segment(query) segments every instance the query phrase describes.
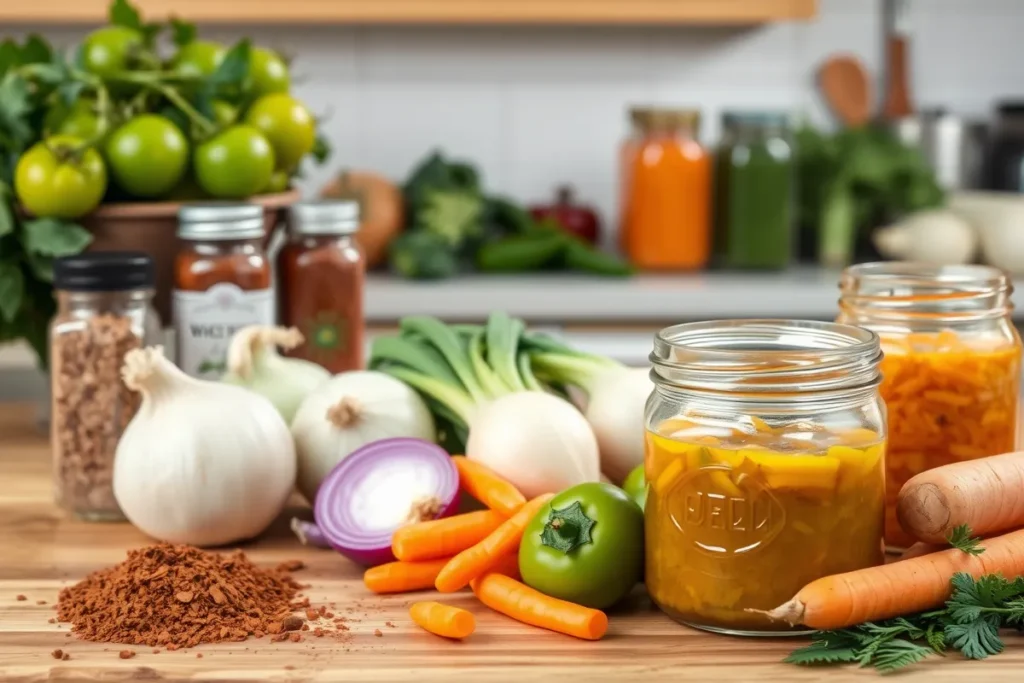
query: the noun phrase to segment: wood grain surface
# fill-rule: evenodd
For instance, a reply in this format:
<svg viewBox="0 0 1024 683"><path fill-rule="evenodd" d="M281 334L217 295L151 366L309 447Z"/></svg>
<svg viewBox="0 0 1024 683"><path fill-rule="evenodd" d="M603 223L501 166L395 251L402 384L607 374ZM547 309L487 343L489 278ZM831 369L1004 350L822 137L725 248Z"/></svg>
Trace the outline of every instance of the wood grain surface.
<svg viewBox="0 0 1024 683"><path fill-rule="evenodd" d="M0 679L24 681L222 680L243 681L463 681L474 683L501 681L689 681L742 682L882 680L874 671L851 669L808 669L779 663L788 652L806 642L800 639L745 639L706 634L679 625L659 613L641 593L611 616L609 635L594 644L523 625L487 610L465 592L444 599L475 612L478 622L477 632L463 643L448 642L417 629L406 612L415 595L375 597L362 588L359 569L335 553L301 547L289 534L285 516L263 539L244 548L257 562L270 564L301 558L308 567L295 576L312 586L304 592L315 603L333 602L353 620L348 642L311 638L299 643L272 643L265 639L153 654L148 647L132 647L138 655L125 661L117 656L123 645L84 642L68 634L68 624L48 624L59 589L92 571L121 561L127 549L148 544L148 539L127 524L93 524L68 520L52 505L48 446L33 424L29 408L0 405ZM967 662L958 657L936 658L898 676L899 681L1019 681L1024 679L1024 639L1009 635L1007 652L984 662ZM58 648L70 654L70 661L56 661L50 653Z"/></svg>

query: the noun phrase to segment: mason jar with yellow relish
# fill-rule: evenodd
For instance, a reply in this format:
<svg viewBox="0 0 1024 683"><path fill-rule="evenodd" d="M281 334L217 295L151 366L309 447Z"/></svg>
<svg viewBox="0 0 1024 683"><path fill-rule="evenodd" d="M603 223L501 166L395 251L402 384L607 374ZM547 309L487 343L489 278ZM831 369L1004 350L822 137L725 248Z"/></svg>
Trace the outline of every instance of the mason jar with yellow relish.
<svg viewBox="0 0 1024 683"><path fill-rule="evenodd" d="M784 603L806 584L820 577L876 565L883 562L885 414L879 394L880 339L872 331L840 324L784 320L725 320L672 326L657 333L651 357L654 388L645 412L645 473L650 486L645 510L646 582L650 596L661 609L680 622L706 630L743 635L776 635L796 630L767 618L763 613Z"/></svg>
<svg viewBox="0 0 1024 683"><path fill-rule="evenodd" d="M887 407L890 429L887 458L886 542L893 551L906 547L916 541L901 528L896 513L897 494L908 479L925 470L951 463L1010 452L1017 448L1022 342L1011 321L1011 282L1006 274L995 268L971 265L941 266L904 262L865 263L845 269L842 277L839 322L861 326L879 334L884 353L881 392Z"/></svg>

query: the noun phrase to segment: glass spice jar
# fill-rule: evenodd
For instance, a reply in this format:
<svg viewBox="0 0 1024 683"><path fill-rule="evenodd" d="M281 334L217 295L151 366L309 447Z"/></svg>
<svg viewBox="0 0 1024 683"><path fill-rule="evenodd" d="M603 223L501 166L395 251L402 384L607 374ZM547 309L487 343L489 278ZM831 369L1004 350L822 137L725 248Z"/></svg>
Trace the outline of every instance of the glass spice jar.
<svg viewBox="0 0 1024 683"><path fill-rule="evenodd" d="M175 277L173 297L173 311L178 365L186 374L203 379L219 379L226 369L226 356L232 336L240 328L251 325L274 325L275 316L270 263L263 244L265 229L263 208L258 205L215 203L187 205L180 209L178 235L181 245L175 261Z"/></svg>
<svg viewBox="0 0 1024 683"><path fill-rule="evenodd" d="M842 275L838 322L858 325L880 334L884 354L881 392L887 406L890 431L887 465L886 543L894 551L911 545L915 540L901 529L896 516L897 495L906 481L918 473L945 464L1015 451L1017 441L1022 344L1010 317L1012 284L1006 273L987 266L942 266L902 262L865 263L847 268Z"/></svg>
<svg viewBox="0 0 1024 683"><path fill-rule="evenodd" d="M645 412L645 474L650 485L645 507L646 583L651 598L666 613L681 622L706 630L743 635L774 635L795 630L762 614L790 600L803 586L820 577L883 563L885 412L878 392L881 355L878 336L868 330L829 323L783 320L724 320L672 326L658 332L651 357L654 388Z"/></svg>
<svg viewBox="0 0 1024 683"><path fill-rule="evenodd" d="M633 264L642 269L659 270L686 270L703 268L709 260L711 243L711 158L697 139L701 114L696 110L640 109L631 113L637 134L624 145L621 154L624 188L623 223L621 227L621 248Z"/></svg>
<svg viewBox="0 0 1024 683"><path fill-rule="evenodd" d="M120 374L126 353L154 342L160 335L160 323L152 306L155 278L151 257L138 252L96 252L54 260L54 283L58 308L49 330L49 349L51 384L51 439L56 504L81 519L102 521L124 519L112 491L113 465L118 440L139 407L140 395L124 386Z"/></svg>
<svg viewBox="0 0 1024 683"><path fill-rule="evenodd" d="M355 238L359 225L359 207L357 202L348 200L324 200L299 203L291 207L288 226L288 240L278 255L278 303L282 325L298 327L305 341L287 355L313 361L333 373L362 368L364 351L363 300L366 262Z"/></svg>

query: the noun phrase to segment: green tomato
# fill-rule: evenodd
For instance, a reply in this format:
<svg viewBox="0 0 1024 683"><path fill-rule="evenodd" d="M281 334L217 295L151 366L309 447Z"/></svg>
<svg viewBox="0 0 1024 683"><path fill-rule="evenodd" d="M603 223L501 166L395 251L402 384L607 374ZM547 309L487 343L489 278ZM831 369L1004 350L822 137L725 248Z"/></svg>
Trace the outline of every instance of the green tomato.
<svg viewBox="0 0 1024 683"><path fill-rule="evenodd" d="M248 87L251 94L257 97L267 94L287 92L290 86L290 79L288 67L279 55L269 50L261 48L253 48L250 53Z"/></svg>
<svg viewBox="0 0 1024 683"><path fill-rule="evenodd" d="M194 154L193 167L195 175L201 188L213 197L228 199L241 199L257 194L269 185L274 169L274 152L269 142L258 130L249 125L239 124L229 128L197 147Z"/></svg>
<svg viewBox="0 0 1024 683"><path fill-rule="evenodd" d="M153 114L146 114L130 120L114 131L104 145L105 156L117 185L135 197L146 198L158 198L171 191L179 183L187 168L189 150L188 143L181 131L174 123L165 117Z"/></svg>
<svg viewBox="0 0 1024 683"><path fill-rule="evenodd" d="M642 463L631 471L623 483L622 488L637 504L644 511L647 496L648 488L645 476L644 466Z"/></svg>
<svg viewBox="0 0 1024 683"><path fill-rule="evenodd" d="M95 103L86 99L79 99L70 108L61 103L54 106L48 110L44 119L44 129L48 135L67 135L85 140L91 140L100 133L100 120L95 110Z"/></svg>
<svg viewBox="0 0 1024 683"><path fill-rule="evenodd" d="M138 31L124 26L108 26L94 31L87 36L82 45L80 55L82 67L88 72L104 78L112 76L128 69L133 55L143 48L143 35Z"/></svg>
<svg viewBox="0 0 1024 683"><path fill-rule="evenodd" d="M172 60L172 66L181 75L191 77L205 77L210 75L218 68L226 53L225 48L221 45L211 41L195 40L181 47Z"/></svg>
<svg viewBox="0 0 1024 683"><path fill-rule="evenodd" d="M20 203L29 212L37 216L70 219L77 218L95 209L102 199L107 188L107 173L102 157L95 149L89 148L77 156L74 151L84 143L81 139L59 134L34 145L21 156L15 170L15 192Z"/></svg>
<svg viewBox="0 0 1024 683"><path fill-rule="evenodd" d="M626 596L643 577L644 563L644 520L642 511L622 490L609 484L596 482L577 485L555 496L527 525L519 550L519 568L524 582L547 595L598 609L607 608Z"/></svg>
<svg viewBox="0 0 1024 683"><path fill-rule="evenodd" d="M282 192L288 189L290 178L287 172L275 169L267 186L261 193L277 193Z"/></svg>
<svg viewBox="0 0 1024 683"><path fill-rule="evenodd" d="M276 168L290 172L296 168L304 156L312 150L315 139L315 121L306 107L296 99L285 93L276 93L263 96L251 105L245 116L245 122L262 132L274 149L276 164Z"/></svg>

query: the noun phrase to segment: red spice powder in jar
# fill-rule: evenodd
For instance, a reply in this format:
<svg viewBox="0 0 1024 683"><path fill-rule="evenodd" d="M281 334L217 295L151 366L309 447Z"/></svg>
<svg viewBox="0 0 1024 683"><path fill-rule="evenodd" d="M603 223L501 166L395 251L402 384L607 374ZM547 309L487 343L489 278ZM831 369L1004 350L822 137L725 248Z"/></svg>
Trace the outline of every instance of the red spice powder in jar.
<svg viewBox="0 0 1024 683"><path fill-rule="evenodd" d="M354 236L359 226L359 204L351 200L324 200L298 203L290 211L288 240L278 255L278 308L282 325L298 328L304 336L305 342L287 355L315 362L333 373L363 368L364 332L363 303L365 279L365 261Z"/></svg>

